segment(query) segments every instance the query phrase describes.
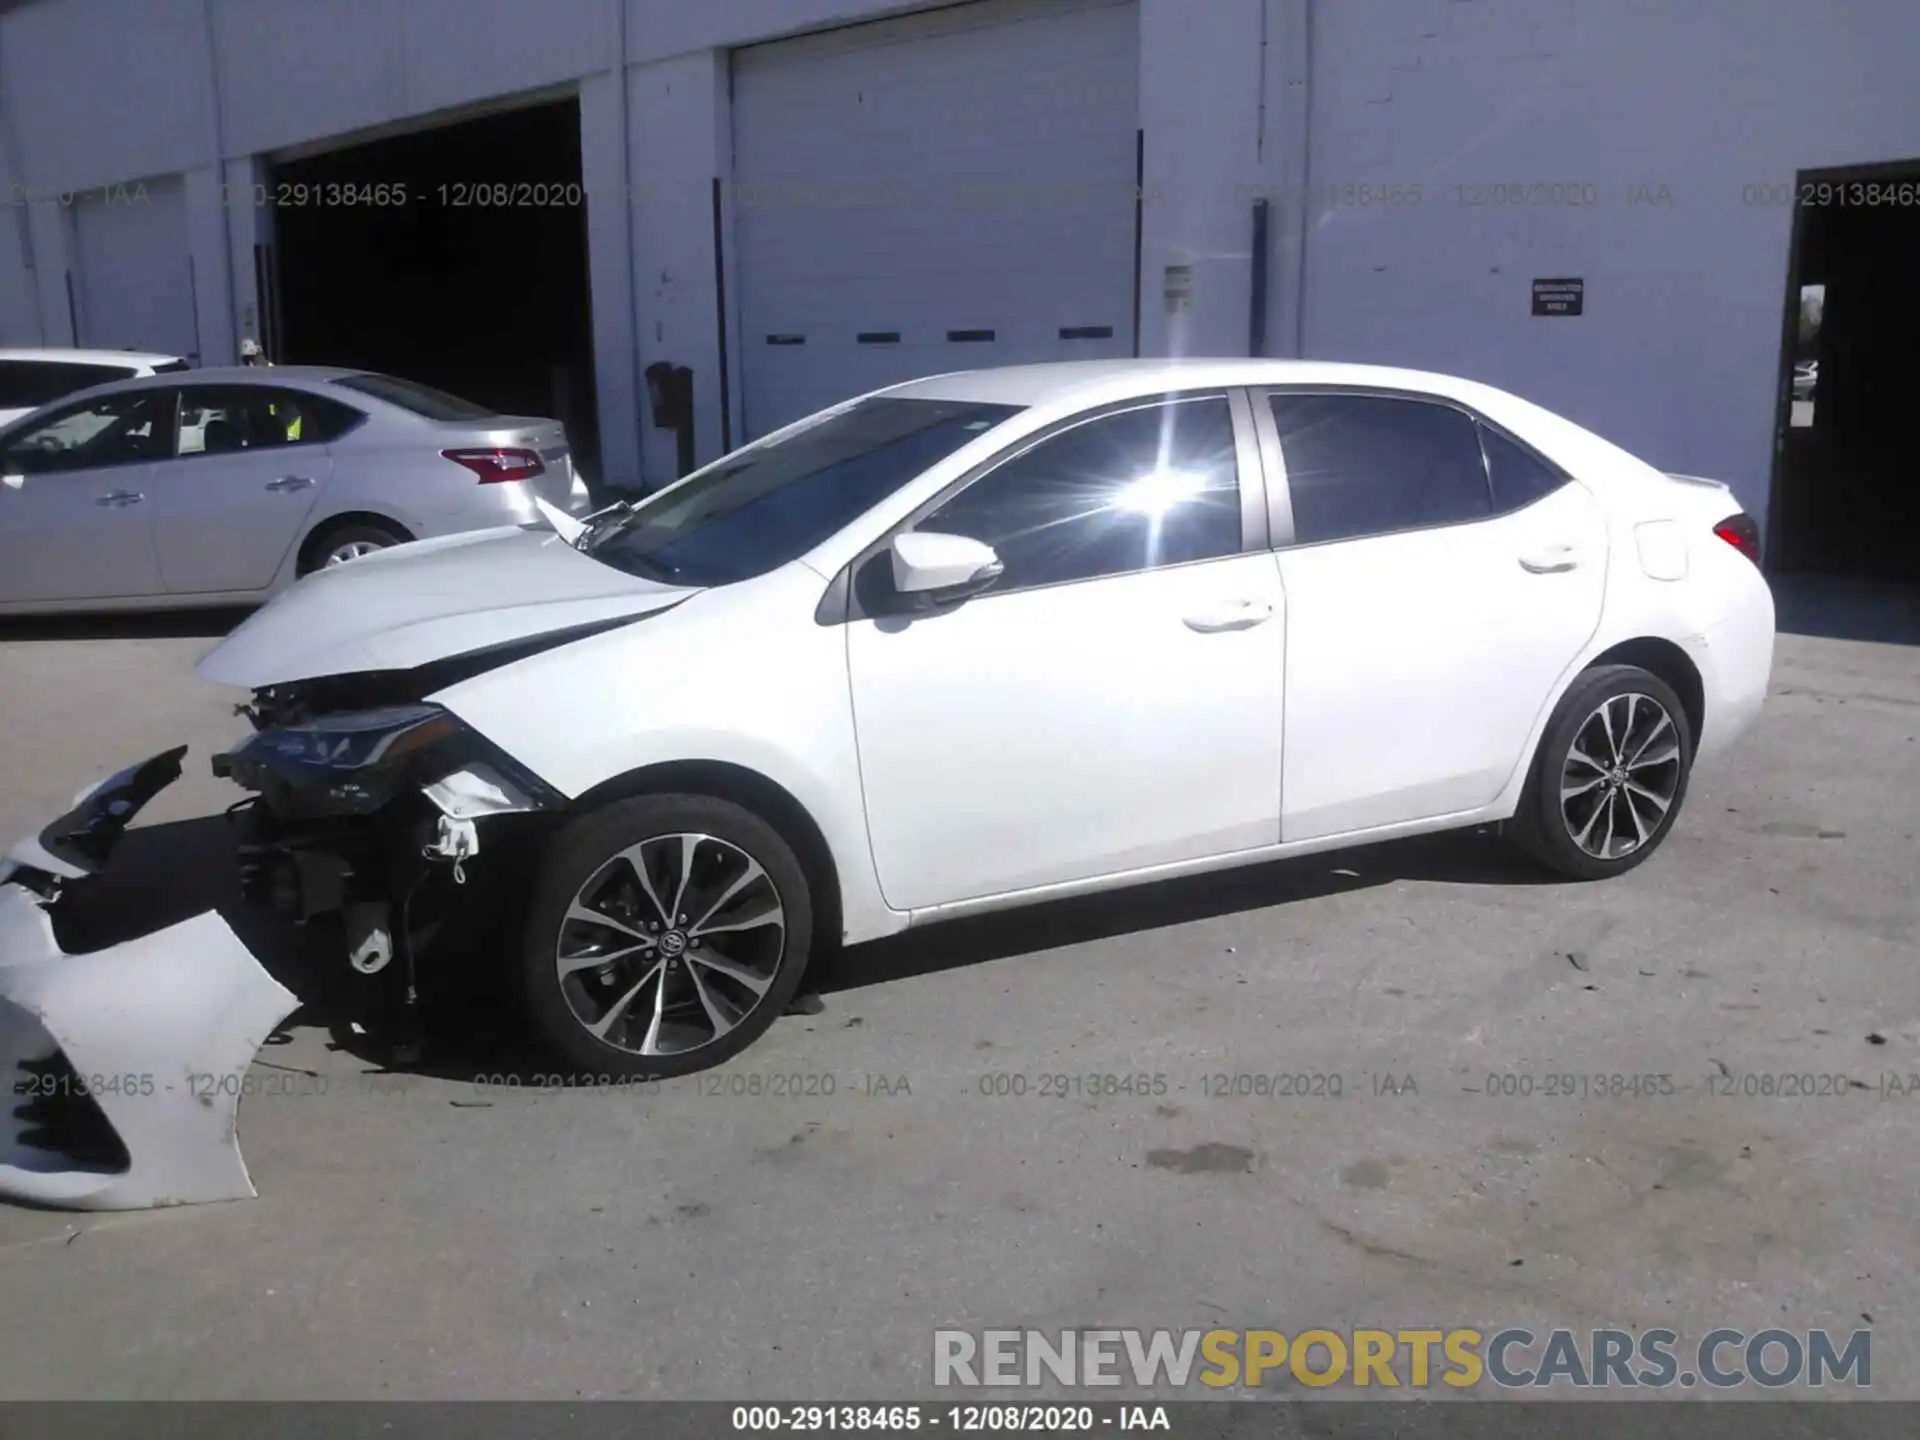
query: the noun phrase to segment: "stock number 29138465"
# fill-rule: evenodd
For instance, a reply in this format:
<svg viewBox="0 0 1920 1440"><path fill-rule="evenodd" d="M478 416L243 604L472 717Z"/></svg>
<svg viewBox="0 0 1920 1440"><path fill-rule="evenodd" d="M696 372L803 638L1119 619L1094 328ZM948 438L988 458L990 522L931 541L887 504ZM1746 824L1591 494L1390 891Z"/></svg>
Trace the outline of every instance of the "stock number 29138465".
<svg viewBox="0 0 1920 1440"><path fill-rule="evenodd" d="M1169 1078L1163 1073L1058 1072L1029 1075L1018 1072L994 1072L980 1076L976 1086L978 1094L997 1098L1033 1096L1039 1098L1091 1098L1129 1096L1164 1096L1170 1092Z"/></svg>

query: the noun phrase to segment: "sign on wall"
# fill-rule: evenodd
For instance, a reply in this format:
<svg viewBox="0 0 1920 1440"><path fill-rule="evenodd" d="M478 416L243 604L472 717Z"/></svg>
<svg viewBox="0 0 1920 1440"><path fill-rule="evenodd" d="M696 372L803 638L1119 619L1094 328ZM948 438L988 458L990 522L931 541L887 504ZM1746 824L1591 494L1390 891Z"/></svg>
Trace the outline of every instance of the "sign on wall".
<svg viewBox="0 0 1920 1440"><path fill-rule="evenodd" d="M1535 278L1532 282L1532 315L1536 317L1547 316L1579 316L1583 314L1584 294L1584 279L1579 277Z"/></svg>

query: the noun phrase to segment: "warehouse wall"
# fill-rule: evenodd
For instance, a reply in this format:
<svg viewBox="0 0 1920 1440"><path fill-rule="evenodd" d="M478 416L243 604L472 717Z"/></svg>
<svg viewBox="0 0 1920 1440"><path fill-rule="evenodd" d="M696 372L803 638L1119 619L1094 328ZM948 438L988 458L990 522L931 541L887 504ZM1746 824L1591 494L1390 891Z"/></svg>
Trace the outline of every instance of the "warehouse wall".
<svg viewBox="0 0 1920 1440"><path fill-rule="evenodd" d="M1145 132L1141 320L1146 353L1244 353L1248 344L1253 196L1272 198L1267 351L1434 366L1505 384L1570 413L1666 466L1726 476L1762 514L1791 212L1786 206L1743 203L1743 186L1790 180L1796 168L1920 155L1920 93L1908 71L1920 44L1920 9L1906 0L1610 0L1142 0L1141 125ZM709 180L729 167L726 47L918 6L860 0L301 0L38 0L0 15L0 179L29 195L183 175L202 349L209 363L229 359L254 307L250 241L271 219L235 207L259 154L378 130L544 87L580 90L601 404L611 446L640 446L658 476L671 442L645 422L638 369L655 358L691 364L700 376L701 456L719 446ZM0 233L0 342L68 339L63 275L78 255L72 213L42 199ZM1577 320L1529 317L1530 279L1583 276L1588 312ZM1488 204L1486 186L1563 186L1518 204Z"/></svg>
<svg viewBox="0 0 1920 1440"><path fill-rule="evenodd" d="M1791 183L1798 168L1920 157L1920 93L1911 66L1920 49L1920 7L1907 0L1608 0L1341 0L1316 6L1311 184L1421 185L1421 204L1319 204L1308 243L1308 345L1314 355L1444 368L1512 388L1595 428L1659 465L1728 479L1755 513L1764 516L1792 212L1785 204L1750 203L1745 186ZM1585 277L1585 316L1530 319L1530 281L1534 277ZM1563 205L1552 192L1522 193L1522 204L1483 204L1497 186L1576 186L1591 203Z"/></svg>

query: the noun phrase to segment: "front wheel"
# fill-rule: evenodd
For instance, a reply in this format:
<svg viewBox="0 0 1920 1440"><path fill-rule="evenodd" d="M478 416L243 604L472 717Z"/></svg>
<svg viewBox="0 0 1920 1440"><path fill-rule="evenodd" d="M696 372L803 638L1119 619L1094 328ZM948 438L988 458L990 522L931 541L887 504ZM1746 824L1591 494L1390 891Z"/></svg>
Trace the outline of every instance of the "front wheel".
<svg viewBox="0 0 1920 1440"><path fill-rule="evenodd" d="M812 901L802 865L787 842L759 816L730 802L704 796L657 795L615 802L566 826L549 843L528 917L519 960L523 989L539 1038L577 1073L639 1080L683 1076L723 1062L757 1039L786 1008L802 978L811 945Z"/></svg>
<svg viewBox="0 0 1920 1440"><path fill-rule="evenodd" d="M1510 828L1514 841L1533 859L1570 879L1599 879L1626 872L1646 860L1668 835L1685 797L1693 753L1693 738L1686 710L1673 690L1656 675L1633 665L1600 666L1580 676L1562 699L1544 733L1521 803Z"/></svg>

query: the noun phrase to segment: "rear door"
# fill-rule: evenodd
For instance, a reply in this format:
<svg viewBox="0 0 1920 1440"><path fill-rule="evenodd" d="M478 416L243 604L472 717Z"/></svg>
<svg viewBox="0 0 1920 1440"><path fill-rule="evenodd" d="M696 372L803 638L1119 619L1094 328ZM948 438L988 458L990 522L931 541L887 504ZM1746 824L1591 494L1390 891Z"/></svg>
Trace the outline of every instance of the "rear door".
<svg viewBox="0 0 1920 1440"><path fill-rule="evenodd" d="M163 589L152 531L152 480L156 459L170 453L173 441L173 395L167 391L126 391L61 407L9 434L0 459L0 603L137 598L158 594Z"/></svg>
<svg viewBox="0 0 1920 1440"><path fill-rule="evenodd" d="M1493 802L1522 763L1532 725L1599 624L1608 554L1605 518L1592 494L1517 441L1452 403L1406 394L1277 391L1255 405L1277 506L1272 521L1288 603L1287 722L1281 834L1289 842L1468 812Z"/></svg>
<svg viewBox="0 0 1920 1440"><path fill-rule="evenodd" d="M268 588L305 529L308 516L333 470L326 444L335 407L301 391L254 385L182 386L178 445L175 457L156 469L155 540L165 588L175 594L246 592Z"/></svg>

